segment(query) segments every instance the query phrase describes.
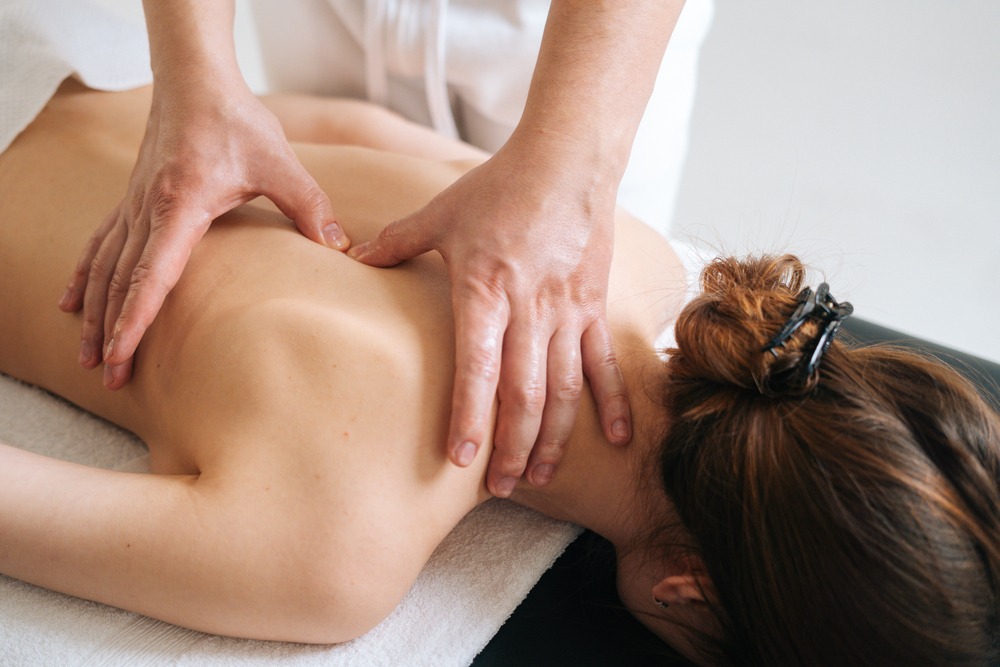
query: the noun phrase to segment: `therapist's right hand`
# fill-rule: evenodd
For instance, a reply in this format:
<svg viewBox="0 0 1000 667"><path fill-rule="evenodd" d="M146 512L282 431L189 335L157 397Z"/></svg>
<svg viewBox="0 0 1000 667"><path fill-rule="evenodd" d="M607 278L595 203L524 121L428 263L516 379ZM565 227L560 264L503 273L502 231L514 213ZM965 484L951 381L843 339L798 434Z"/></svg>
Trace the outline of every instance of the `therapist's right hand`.
<svg viewBox="0 0 1000 667"><path fill-rule="evenodd" d="M131 377L133 354L169 292L178 281L192 251L215 218L259 195L267 196L310 240L343 251L351 244L337 223L329 199L294 155L276 117L259 102L242 80L230 82L188 80L179 91L156 84L150 117L125 198L104 220L85 248L58 307L69 313L84 309L79 363L89 369L105 362L104 385L113 390L124 386Z"/></svg>

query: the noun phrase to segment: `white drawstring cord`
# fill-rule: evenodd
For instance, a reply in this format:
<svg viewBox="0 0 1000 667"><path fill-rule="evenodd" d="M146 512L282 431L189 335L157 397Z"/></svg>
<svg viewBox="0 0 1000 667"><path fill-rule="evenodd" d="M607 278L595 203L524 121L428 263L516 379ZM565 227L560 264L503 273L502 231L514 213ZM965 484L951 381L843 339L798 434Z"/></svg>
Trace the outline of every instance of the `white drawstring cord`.
<svg viewBox="0 0 1000 667"><path fill-rule="evenodd" d="M446 74L446 28L447 0L412 0L419 3L424 22L423 31L424 57L424 81L425 93L431 124L436 131L451 138L459 137L451 107ZM387 107L389 100L385 26L388 20L388 0L365 0L363 37L365 81L368 101ZM407 34L406 30L399 30L396 34Z"/></svg>

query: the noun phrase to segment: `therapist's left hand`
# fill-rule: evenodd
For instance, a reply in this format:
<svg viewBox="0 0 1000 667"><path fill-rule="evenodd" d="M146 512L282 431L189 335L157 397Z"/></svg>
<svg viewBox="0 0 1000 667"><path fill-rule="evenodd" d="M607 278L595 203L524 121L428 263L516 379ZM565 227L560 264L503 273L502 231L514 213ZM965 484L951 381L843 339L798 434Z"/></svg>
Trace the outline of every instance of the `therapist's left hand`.
<svg viewBox="0 0 1000 667"><path fill-rule="evenodd" d="M487 484L494 496L507 497L524 471L530 483L540 487L552 478L575 424L585 376L589 379L605 436L613 444L627 444L632 430L626 390L616 359L605 311L613 244L613 219L617 184L601 183L590 165L537 157L538 151L523 151L510 141L493 158L467 174L416 213L388 225L374 240L349 251L360 262L385 268L433 249L439 251L449 267L456 329L456 372L447 450L452 462L467 467L489 435L494 397L500 401Z"/></svg>

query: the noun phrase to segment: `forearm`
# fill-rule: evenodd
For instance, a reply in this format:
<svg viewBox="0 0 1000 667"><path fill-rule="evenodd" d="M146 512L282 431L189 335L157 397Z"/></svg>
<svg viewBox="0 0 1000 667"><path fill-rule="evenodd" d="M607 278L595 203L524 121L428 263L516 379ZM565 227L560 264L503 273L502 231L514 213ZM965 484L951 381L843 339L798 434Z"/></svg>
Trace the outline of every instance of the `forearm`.
<svg viewBox="0 0 1000 667"><path fill-rule="evenodd" d="M233 31L235 0L143 0L150 45L151 64L155 83L189 83L224 77L241 77L237 64Z"/></svg>
<svg viewBox="0 0 1000 667"><path fill-rule="evenodd" d="M570 159L590 166L602 180L606 180L616 188L625 169L635 133L652 90L665 49L684 4L683 0L553 0L523 116L513 140L546 160Z"/></svg>
<svg viewBox="0 0 1000 667"><path fill-rule="evenodd" d="M321 582L299 582L294 573L315 571L311 559L299 560L299 543L306 543L305 538L293 539L295 531L306 533L272 503L253 501L261 495L222 489L190 476L121 473L60 461L0 445L0 573L57 591L120 607L197 630L244 637L327 642L326 633L344 631L347 639L358 631L329 622Z"/></svg>

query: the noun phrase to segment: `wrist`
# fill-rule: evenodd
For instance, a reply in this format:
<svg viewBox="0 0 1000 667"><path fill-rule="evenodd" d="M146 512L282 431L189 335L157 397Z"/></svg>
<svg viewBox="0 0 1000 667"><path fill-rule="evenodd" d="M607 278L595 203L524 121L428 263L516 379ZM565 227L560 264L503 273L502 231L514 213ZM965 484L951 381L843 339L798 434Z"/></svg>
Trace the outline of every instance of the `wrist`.
<svg viewBox="0 0 1000 667"><path fill-rule="evenodd" d="M223 82L242 78L237 63L233 31L234 3L230 0L213 0L209 2L198 0L143 0L149 36L151 65L155 83L186 85L196 85L202 81Z"/></svg>
<svg viewBox="0 0 1000 667"><path fill-rule="evenodd" d="M651 93L668 39L684 0L661 0L657 2L636 3L625 0L552 0L539 54L522 117L512 141L527 147L539 160L548 155L582 165L606 187L616 191L627 165L636 131Z"/></svg>
<svg viewBox="0 0 1000 667"><path fill-rule="evenodd" d="M238 100L243 98L241 94L252 95L237 66L226 63L206 62L186 63L183 67L166 68L162 75L154 75L153 99L152 103L154 109L166 110L179 105L184 107L209 105L217 106L224 102L224 106L230 106Z"/></svg>
<svg viewBox="0 0 1000 667"><path fill-rule="evenodd" d="M550 189L587 193L587 197L596 202L603 199L614 202L628 159L628 149L622 156L620 148L615 142L589 136L592 132L580 131L570 125L557 123L551 126L533 123L528 119L523 118L506 145L497 154L510 154L510 158L516 160L526 179L541 185L549 184Z"/></svg>

